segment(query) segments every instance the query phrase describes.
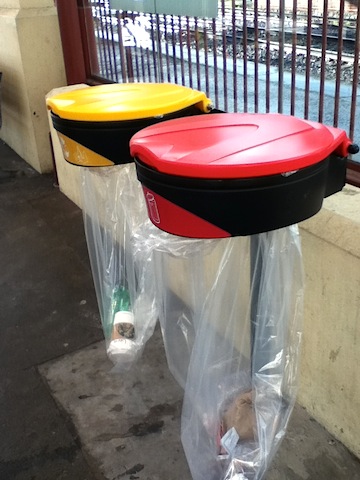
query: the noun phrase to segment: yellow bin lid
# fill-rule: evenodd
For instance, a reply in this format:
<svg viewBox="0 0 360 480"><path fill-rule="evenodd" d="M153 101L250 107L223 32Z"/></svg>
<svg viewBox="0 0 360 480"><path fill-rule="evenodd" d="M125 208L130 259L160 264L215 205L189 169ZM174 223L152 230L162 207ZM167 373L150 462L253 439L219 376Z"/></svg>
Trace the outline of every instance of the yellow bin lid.
<svg viewBox="0 0 360 480"><path fill-rule="evenodd" d="M201 111L206 112L210 110L211 102L204 93L184 86L167 83L125 83L123 84L108 84L75 90L57 95L47 99L47 106L54 114L66 120L102 122L109 121L121 121L134 120L161 116L179 111L188 107L196 105Z"/></svg>

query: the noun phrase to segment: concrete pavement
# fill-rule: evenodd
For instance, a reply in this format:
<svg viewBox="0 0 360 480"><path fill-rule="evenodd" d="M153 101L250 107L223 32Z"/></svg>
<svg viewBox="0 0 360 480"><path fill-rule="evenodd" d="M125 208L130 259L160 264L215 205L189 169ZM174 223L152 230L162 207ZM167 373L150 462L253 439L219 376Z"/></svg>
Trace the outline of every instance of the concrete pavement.
<svg viewBox="0 0 360 480"><path fill-rule="evenodd" d="M0 142L0 434L0 480L170 480L191 480L179 437L182 392L168 372L159 329L148 343L142 357L131 371L122 375L110 374L111 363L106 358L101 327L88 258L81 211L54 187L54 177L37 174L4 144ZM266 480L360 480L360 462L297 405L288 432Z"/></svg>

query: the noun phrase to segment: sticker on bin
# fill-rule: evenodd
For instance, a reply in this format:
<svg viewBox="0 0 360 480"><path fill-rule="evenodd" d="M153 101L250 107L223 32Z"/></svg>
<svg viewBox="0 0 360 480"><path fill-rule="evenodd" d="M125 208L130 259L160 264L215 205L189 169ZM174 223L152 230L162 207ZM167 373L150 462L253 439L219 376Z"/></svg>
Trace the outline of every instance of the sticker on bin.
<svg viewBox="0 0 360 480"><path fill-rule="evenodd" d="M320 210L324 198L342 189L345 183L347 155L355 149L344 130L282 114L222 114L197 117L179 118L145 128L133 136L130 143L130 153L135 159L138 177L142 185L147 203L150 220L161 229L176 235L199 238L216 238L259 233L287 226L309 218Z"/></svg>
<svg viewBox="0 0 360 480"><path fill-rule="evenodd" d="M154 194L149 191L147 191L145 196L148 210L151 221L155 224L160 224L160 218Z"/></svg>

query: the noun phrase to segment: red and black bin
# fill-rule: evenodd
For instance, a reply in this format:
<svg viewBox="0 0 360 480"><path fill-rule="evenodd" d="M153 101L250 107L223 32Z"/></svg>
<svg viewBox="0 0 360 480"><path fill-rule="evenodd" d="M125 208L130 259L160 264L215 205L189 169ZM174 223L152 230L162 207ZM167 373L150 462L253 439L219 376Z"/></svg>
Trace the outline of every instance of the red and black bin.
<svg viewBox="0 0 360 480"><path fill-rule="evenodd" d="M142 184L147 202L149 216L153 223L161 229L177 235L200 238L215 238L253 234L272 230L302 221L317 213L320 209L324 198L341 190L345 183L346 167L346 156L355 149L344 131L317 123L279 114L215 114L209 117L177 119L142 130L131 139L131 153L135 158L138 178Z"/></svg>
<svg viewBox="0 0 360 480"><path fill-rule="evenodd" d="M301 248L297 223L314 215L321 209L324 198L341 190L345 184L347 156L358 150L343 130L281 114L222 114L174 119L144 129L135 134L130 141L130 152L135 159L137 174L142 186L150 220L159 229L169 233L168 242L177 246L166 250L163 245L155 260L155 271L169 280L155 278L155 284L171 283L173 301L167 303L164 316L171 316L175 310L179 336L189 339L190 324L194 334L187 350L175 357L177 340L165 338L168 330L162 328L168 357L181 361L187 354L188 364L182 418L182 441L193 480L259 480L263 478L284 435L296 398L301 329L303 289ZM207 294L198 294L206 284ZM179 256L184 250L182 266Z"/></svg>

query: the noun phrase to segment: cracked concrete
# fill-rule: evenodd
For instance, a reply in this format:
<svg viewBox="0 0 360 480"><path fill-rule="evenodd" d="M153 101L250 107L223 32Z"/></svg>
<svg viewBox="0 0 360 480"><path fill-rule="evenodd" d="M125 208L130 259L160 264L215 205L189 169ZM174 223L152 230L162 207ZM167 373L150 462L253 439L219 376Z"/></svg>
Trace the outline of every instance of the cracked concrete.
<svg viewBox="0 0 360 480"><path fill-rule="evenodd" d="M106 480L130 479L153 480L192 480L190 475L179 438L182 392L168 371L160 332L158 328L147 345L143 355L131 371L120 375L110 374L111 364L106 358L105 346L102 342L41 366L40 370L58 403L69 413L79 434L85 450L94 458ZM360 463L341 444L334 439L300 407L296 406L287 434L265 480L312 480L347 479L360 480Z"/></svg>

